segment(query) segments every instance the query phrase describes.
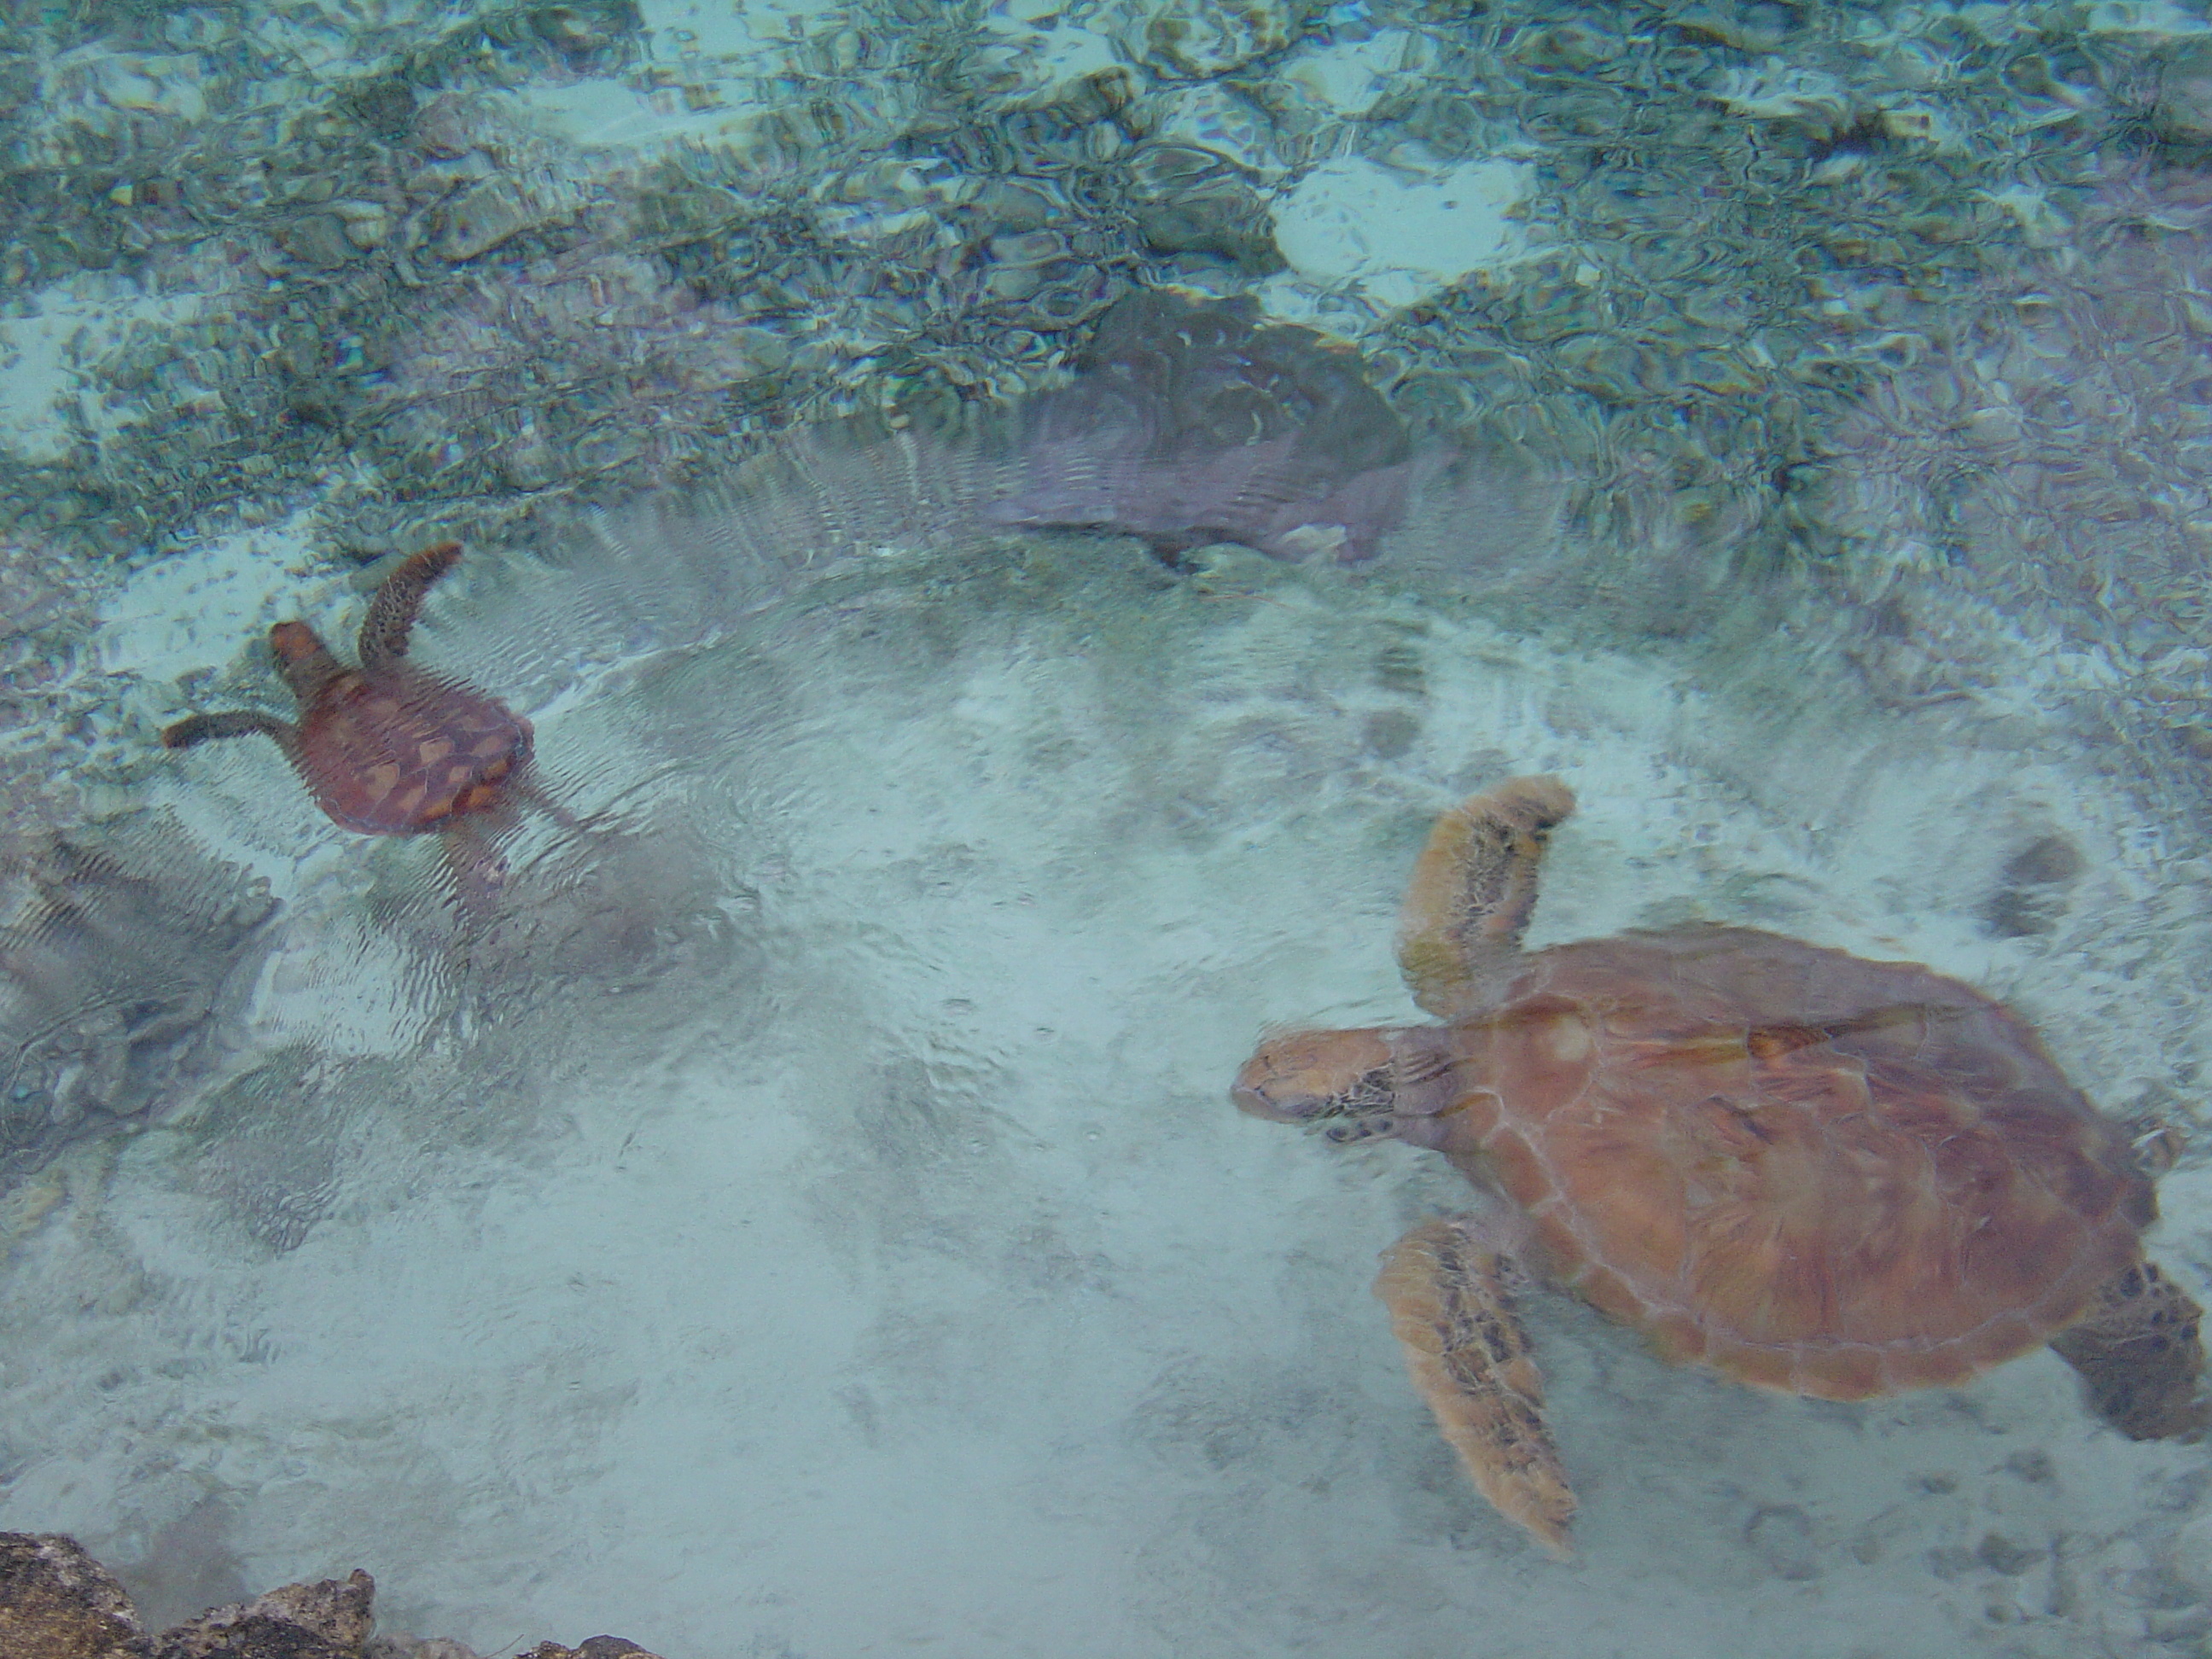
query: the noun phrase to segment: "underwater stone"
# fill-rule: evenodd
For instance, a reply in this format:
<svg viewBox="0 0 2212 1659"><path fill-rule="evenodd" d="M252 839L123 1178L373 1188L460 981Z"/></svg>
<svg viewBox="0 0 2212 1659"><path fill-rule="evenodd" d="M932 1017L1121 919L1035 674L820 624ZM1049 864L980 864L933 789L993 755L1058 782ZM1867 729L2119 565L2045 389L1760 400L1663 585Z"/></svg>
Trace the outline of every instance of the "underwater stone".
<svg viewBox="0 0 2212 1659"><path fill-rule="evenodd" d="M1828 139L1850 126L1853 118L1851 94L1833 76L1768 58L1757 65L1729 70L1715 89L1714 97L1730 113L1754 119L1794 125L1818 139Z"/></svg>
<svg viewBox="0 0 2212 1659"><path fill-rule="evenodd" d="M2158 96L2152 112L2152 124L2160 137L2172 143L2192 145L2212 143L2212 46L2200 44L2176 54L2160 71Z"/></svg>
<svg viewBox="0 0 2212 1659"><path fill-rule="evenodd" d="M472 187L439 210L438 229L431 245L433 253L453 264L477 258L530 228L533 219L518 192L504 180L490 179Z"/></svg>
<svg viewBox="0 0 2212 1659"><path fill-rule="evenodd" d="M2048 1552L2042 1549L2021 1545L1994 1531L1985 1534L1975 1553L1977 1559L1984 1565L2004 1577L2019 1577L2045 1558Z"/></svg>
<svg viewBox="0 0 2212 1659"><path fill-rule="evenodd" d="M1057 230L1041 228L1021 234L995 237L989 242L989 255L994 264L1032 267L1042 266L1070 256L1071 250L1066 236Z"/></svg>
<svg viewBox="0 0 2212 1659"><path fill-rule="evenodd" d="M984 183L970 204L972 210L987 222L1009 233L1037 229L1047 225L1066 210L1065 204L1056 200L1043 185L1035 181L1016 179L995 179Z"/></svg>
<svg viewBox="0 0 2212 1659"><path fill-rule="evenodd" d="M1086 125L1114 118L1132 105L1137 95L1133 79L1127 70L1118 64L1083 75L1051 90L1048 95L1028 106L1048 110L1074 125Z"/></svg>
<svg viewBox="0 0 2212 1659"><path fill-rule="evenodd" d="M1509 49L1514 58L1533 68L1577 74L1618 58L1626 48L1620 37L1581 21L1569 21L1547 27L1526 27L1512 37Z"/></svg>
<svg viewBox="0 0 2212 1659"><path fill-rule="evenodd" d="M1170 3L1149 21L1144 34L1149 60L1165 74L1205 79L1244 67L1255 60L1285 50L1302 21L1297 9L1278 0L1170 0Z"/></svg>
<svg viewBox="0 0 2212 1659"><path fill-rule="evenodd" d="M1747 52L1771 53L1780 50L1786 40L1793 20L1790 7L1776 3L1724 4L1692 4L1674 13L1668 21L1676 28Z"/></svg>
<svg viewBox="0 0 2212 1659"><path fill-rule="evenodd" d="M1041 29L1012 7L995 5L985 9L983 39L962 54L953 72L954 83L981 98L994 111L1045 111L1075 125L1100 117L1091 110L1111 115L1134 96L1133 81L1114 40L1049 12ZM1093 80L1108 84L1087 88Z"/></svg>
<svg viewBox="0 0 2212 1659"><path fill-rule="evenodd" d="M1157 100L1152 107L1154 137L1206 149L1259 176L1273 181L1285 171L1278 150L1274 125L1267 112L1228 85L1209 83L1186 86Z"/></svg>
<svg viewBox="0 0 2212 1659"><path fill-rule="evenodd" d="M73 1540L64 1536L0 1533L0 1650L14 1659L139 1659L146 1649L137 1614L121 1585Z"/></svg>
<svg viewBox="0 0 2212 1659"><path fill-rule="evenodd" d="M381 203L355 200L337 200L331 204L331 211L343 222L346 236L357 247L367 249L380 245L389 233L391 220L389 210Z"/></svg>
<svg viewBox="0 0 2212 1659"><path fill-rule="evenodd" d="M349 234L346 222L331 215L316 214L295 221L279 234L279 243L289 252L316 270L337 270L355 258L359 251Z"/></svg>
<svg viewBox="0 0 2212 1659"><path fill-rule="evenodd" d="M345 1578L287 1584L246 1601L219 1606L149 1639L129 1595L116 1579L71 1537L0 1532L0 1654L6 1659L479 1659L474 1650L455 1640L374 1634L375 1581L358 1567ZM599 1634L572 1648L548 1640L527 1650L519 1659L659 1659L625 1638Z"/></svg>
<svg viewBox="0 0 2212 1659"><path fill-rule="evenodd" d="M414 123L417 101L413 87L404 79L391 77L370 82L343 101L343 106L375 136L388 142L402 139Z"/></svg>
<svg viewBox="0 0 2212 1659"><path fill-rule="evenodd" d="M1555 359L1571 384L1605 401L1621 404L1634 403L1644 392L1646 368L1644 353L1634 343L1622 337L1593 333L1573 336L1561 341L1554 347Z"/></svg>
<svg viewBox="0 0 2212 1659"><path fill-rule="evenodd" d="M1429 69L1437 55L1434 43L1425 35L1391 29L1358 41L1339 41L1300 52L1275 78L1275 85L1293 90L1319 106L1340 117L1364 118L1371 115L1386 97Z"/></svg>
<svg viewBox="0 0 2212 1659"><path fill-rule="evenodd" d="M1152 248L1169 252L1196 252L1218 254L1255 275L1266 275L1282 269L1285 263L1274 242L1273 215L1266 200L1234 166L1212 151L1198 146L1161 143L1147 146L1131 163L1131 205L1140 234Z"/></svg>
<svg viewBox="0 0 2212 1659"><path fill-rule="evenodd" d="M356 1568L346 1580L288 1584L247 1602L216 1608L164 1633L153 1645L153 1659L358 1659L373 1628L374 1581L367 1571Z"/></svg>
<svg viewBox="0 0 2212 1659"><path fill-rule="evenodd" d="M1202 193L1137 206L1134 216L1139 231L1149 246L1165 252L1199 252L1218 254L1252 274L1264 276L1285 269L1285 263L1274 241L1273 217L1255 192L1230 181Z"/></svg>

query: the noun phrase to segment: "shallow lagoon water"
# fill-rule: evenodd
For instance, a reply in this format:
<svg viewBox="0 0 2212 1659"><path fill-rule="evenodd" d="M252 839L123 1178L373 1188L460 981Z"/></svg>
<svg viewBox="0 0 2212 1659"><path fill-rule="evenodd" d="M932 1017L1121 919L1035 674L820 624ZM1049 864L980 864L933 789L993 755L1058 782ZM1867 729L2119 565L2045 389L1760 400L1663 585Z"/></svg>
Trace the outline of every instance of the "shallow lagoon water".
<svg viewBox="0 0 2212 1659"><path fill-rule="evenodd" d="M371 1562L388 1621L492 1650L520 1629L618 1628L663 1651L1534 1652L1663 1638L1690 1652L2075 1653L2142 1619L2144 1581L2191 1547L2200 1455L2094 1428L2063 1366L2038 1355L1965 1390L1844 1407L1770 1398L1656 1363L1630 1337L1562 1302L1532 1306L1566 1459L1584 1499L1577 1562L1556 1565L1486 1510L1431 1430L1368 1286L1376 1255L1414 1215L1466 1203L1450 1173L1400 1147L1346 1154L1227 1109L1224 1081L1267 1024L1405 1018L1388 946L1400 883L1432 811L1510 766L1558 769L1584 800L1555 847L1535 943L1689 917L1786 927L1821 943L1928 961L2016 1000L2108 1100L2131 1104L2192 1042L2186 976L2144 950L2172 927L2171 886L2101 779L1941 708L1911 715L1705 683L1679 659L1515 638L1447 597L1218 550L1200 578L1174 578L1128 540L1055 537L904 557L825 580L706 645L611 670L605 690L542 720L544 753L586 752L684 852L695 935L641 984L487 967L477 1030L336 920L297 929L264 984L273 1066L125 1143L83 1149L48 1174L54 1197L10 1262L12 1522L72 1531L153 1577L259 1583ZM2083 854L2057 933L1996 940L1984 921L2012 851L2055 836ZM274 750L238 747L163 791L183 821L214 838L288 793ZM2185 1273L2203 1247L2186 1174L2170 1183L2161 1255ZM1799 740L1746 777L1743 745L1780 728ZM653 843L617 842L601 858L650 861Z"/></svg>
<svg viewBox="0 0 2212 1659"><path fill-rule="evenodd" d="M665 1654L1266 1654L2135 1655L2201 1648L2212 1563L2202 1449L2127 1443L2093 1422L2054 1357L2024 1358L1966 1389L1846 1407L1772 1398L1657 1364L1630 1336L1559 1298L1528 1304L1581 1511L1574 1562L1549 1561L1469 1489L1411 1390L1370 1281L1376 1255L1415 1217L1467 1203L1449 1170L1399 1146L1344 1152L1231 1110L1226 1081L1267 1026L1409 1019L1389 947L1401 883L1434 812L1510 772L1557 770L1583 801L1554 843L1532 944L1699 918L1771 927L1870 956L1915 957L2015 1002L2108 1109L2185 1127L2203 1049L2203 902L2185 777L2112 708L2116 661L1996 578L1985 523L1957 563L1860 525L1865 560L1823 583L1784 565L1672 580L1646 523L1535 515L1500 495L1510 569L1429 527L1352 571L1213 546L1164 561L1131 537L975 533L871 503L861 550L731 577L688 612L669 562L697 572L701 544L647 520L562 526L478 553L427 611L417 653L508 696L535 721L548 781L591 823L523 829L509 912L461 949L427 847L349 837L319 817L270 747L241 744L95 774L90 799L268 883L283 924L220 1020L223 1062L118 1134L76 1142L6 1196L4 1526L73 1533L121 1571L155 1624L283 1582L371 1568L384 1626L505 1648L613 1629ZM177 708L268 689L245 639L299 611L340 638L360 614L358 562L331 555L345 479L309 512L84 575L92 662L140 744ZM1104 60L1147 62L1176 123L1266 179L1213 61L1101 8ZM2158 1259L2201 1294L2212 1194L2192 1158L2165 1181ZM513 391L501 340L409 418L495 424ZM1291 270L1262 277L1282 311L1379 330L1375 304ZM990 13L1014 60L1051 79L1097 66L1028 18ZM1760 121L1817 105L1820 85L1755 65L1734 95ZM1739 520L1682 510L1717 568ZM783 11L727 52L805 34ZM669 319L644 302L611 315L642 337ZM741 320L684 310L676 340ZM492 262L477 294L543 272Z"/></svg>

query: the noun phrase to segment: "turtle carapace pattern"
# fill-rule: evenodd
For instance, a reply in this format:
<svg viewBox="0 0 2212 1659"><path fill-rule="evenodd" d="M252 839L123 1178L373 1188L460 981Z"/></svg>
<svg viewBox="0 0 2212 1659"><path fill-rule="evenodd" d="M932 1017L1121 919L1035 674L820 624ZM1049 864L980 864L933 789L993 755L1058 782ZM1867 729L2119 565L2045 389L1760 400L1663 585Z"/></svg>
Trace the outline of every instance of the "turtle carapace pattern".
<svg viewBox="0 0 2212 1659"><path fill-rule="evenodd" d="M358 637L359 667L343 665L307 623L289 620L272 628L269 642L300 709L296 725L244 711L194 715L170 726L161 734L165 747L180 750L214 739L259 733L275 740L326 815L346 830L374 835L446 834L447 855L465 896L497 885L486 833L516 797L546 805L526 779L534 738L529 721L475 689L424 672L406 660L411 629L426 592L459 559L462 547L451 541L427 548L404 561L374 593Z"/></svg>
<svg viewBox="0 0 2212 1659"><path fill-rule="evenodd" d="M1660 1353L1763 1388L1841 1401L1954 1384L2049 1342L2086 1377L2092 1406L2132 1438L2183 1437L2203 1427L2197 1304L2142 1256L2141 1234L2156 1215L2151 1181L2124 1133L2066 1079L2026 1020L1972 988L1912 963L1869 961L1774 933L1712 924L1647 931L1522 952L1546 840L1575 805L1558 779L1513 779L1443 815L1420 857L1400 918L1397 958L1415 1000L1443 1024L1270 1036L1241 1071L1231 1097L1247 1114L1319 1127L1338 1143L1386 1136L1440 1152L1493 1200L1480 1216L1425 1222L1390 1252L1378 1283L1418 1387L1484 1495L1548 1546L1564 1553L1576 1502L1545 1425L1542 1383L1513 1305L1523 1279L1561 1287L1647 1336Z"/></svg>

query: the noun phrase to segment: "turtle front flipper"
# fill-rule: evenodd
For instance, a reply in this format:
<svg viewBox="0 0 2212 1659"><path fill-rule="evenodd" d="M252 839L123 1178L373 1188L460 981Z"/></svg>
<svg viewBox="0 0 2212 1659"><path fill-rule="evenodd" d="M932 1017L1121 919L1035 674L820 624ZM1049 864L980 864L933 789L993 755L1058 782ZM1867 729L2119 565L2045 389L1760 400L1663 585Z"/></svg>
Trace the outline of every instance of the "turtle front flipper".
<svg viewBox="0 0 2212 1659"><path fill-rule="evenodd" d="M459 543L447 541L418 551L401 563L375 592L358 639L359 659L364 671L386 667L406 657L412 627L428 589L453 567L463 552Z"/></svg>
<svg viewBox="0 0 2212 1659"><path fill-rule="evenodd" d="M164 747L174 750L189 748L208 741L250 735L265 735L272 738L289 756L294 750L297 733L293 726L267 715L243 711L234 711L190 716L163 729L160 738Z"/></svg>
<svg viewBox="0 0 2212 1659"><path fill-rule="evenodd" d="M1388 1252L1374 1291L1387 1304L1413 1380L1478 1489L1504 1516L1519 1524L1559 1557L1571 1553L1568 1528L1577 1505L1544 1420L1543 1385L1506 1283L1507 1259L1483 1242L1469 1222L1439 1218L1416 1227Z"/></svg>
<svg viewBox="0 0 2212 1659"><path fill-rule="evenodd" d="M2203 1310L2152 1263L2139 1261L2103 1285L2083 1319L2053 1339L2050 1346L2084 1378L2090 1402L2098 1413L2132 1440L2193 1437L2212 1423L2212 1411L2198 1393L2205 1358L2198 1331Z"/></svg>
<svg viewBox="0 0 2212 1659"><path fill-rule="evenodd" d="M1574 793L1554 776L1513 778L1440 816L1419 858L1401 912L1396 947L1401 973L1418 1005L1442 1018L1462 1018L1490 1005L1517 965L1519 943L1536 901L1538 873L1548 833L1575 810Z"/></svg>

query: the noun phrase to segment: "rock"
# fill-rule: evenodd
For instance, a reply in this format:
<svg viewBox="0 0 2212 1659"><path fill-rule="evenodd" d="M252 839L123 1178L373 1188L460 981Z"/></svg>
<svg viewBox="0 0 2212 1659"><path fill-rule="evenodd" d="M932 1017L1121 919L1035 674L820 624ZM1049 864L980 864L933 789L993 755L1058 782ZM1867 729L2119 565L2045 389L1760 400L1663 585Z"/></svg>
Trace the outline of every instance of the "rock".
<svg viewBox="0 0 2212 1659"><path fill-rule="evenodd" d="M530 219L517 193L506 182L492 179L473 187L440 210L433 250L440 258L454 263L475 258L514 237L529 226Z"/></svg>
<svg viewBox="0 0 2212 1659"><path fill-rule="evenodd" d="M280 233L279 240L285 250L307 264L319 270L335 270L355 258L359 251L349 237L345 220L331 214L313 214L293 222Z"/></svg>
<svg viewBox="0 0 2212 1659"><path fill-rule="evenodd" d="M1165 74L1202 79L1240 69L1259 58L1280 52L1288 46L1300 21L1293 8L1278 0L1172 0L1146 27L1146 43L1150 61Z"/></svg>
<svg viewBox="0 0 2212 1659"><path fill-rule="evenodd" d="M374 1582L367 1571L356 1568L346 1578L286 1585L246 1602L216 1607L149 1640L126 1591L79 1544L66 1536L0 1533L0 1659L480 1659L474 1650L456 1640L373 1636ZM600 1634L572 1649L546 1640L517 1659L660 1659L627 1638Z"/></svg>
<svg viewBox="0 0 2212 1659"><path fill-rule="evenodd" d="M162 1634L152 1649L153 1659L361 1659L373 1626L374 1580L367 1571L356 1568L346 1580L286 1585L246 1603L216 1609Z"/></svg>
<svg viewBox="0 0 2212 1659"><path fill-rule="evenodd" d="M1245 187L1231 183L1174 200L1138 204L1133 211L1139 233L1150 247L1164 252L1215 253L1255 275L1271 275L1286 264L1273 242L1272 217L1267 205Z"/></svg>
<svg viewBox="0 0 2212 1659"><path fill-rule="evenodd" d="M376 137L389 142L404 137L415 121L417 100L413 87L404 80L395 76L369 82L342 101L342 106Z"/></svg>
<svg viewBox="0 0 2212 1659"><path fill-rule="evenodd" d="M1510 38L1510 51L1514 58L1540 70L1577 75L1618 58L1627 50L1623 39L1583 21L1569 21L1547 27L1525 27Z"/></svg>
<svg viewBox="0 0 2212 1659"><path fill-rule="evenodd" d="M119 1583L72 1540L64 1536L0 1533L0 1651L11 1659L143 1659L149 1650L133 1607Z"/></svg>
<svg viewBox="0 0 2212 1659"><path fill-rule="evenodd" d="M1826 140L1849 129L1855 116L1851 90L1834 76L1768 59L1755 65L1732 69L1721 80L1712 95L1730 113L1756 120L1796 126L1816 140Z"/></svg>
<svg viewBox="0 0 2212 1659"><path fill-rule="evenodd" d="M2212 48L2201 45L2180 52L2160 69L2158 96L2152 112L2152 125L2159 137L2173 144L2197 145L2212 143Z"/></svg>
<svg viewBox="0 0 2212 1659"><path fill-rule="evenodd" d="M1217 153L1196 145L1155 143L1141 151L1128 168L1131 207L1139 231L1149 246L1162 252L1217 253L1256 275L1273 274L1285 264L1276 247L1271 208L1237 167Z"/></svg>
<svg viewBox="0 0 2212 1659"><path fill-rule="evenodd" d="M367 200L343 199L331 203L331 211L343 222L346 237L356 248L368 249L380 245L388 234L392 222L390 212L383 203Z"/></svg>

